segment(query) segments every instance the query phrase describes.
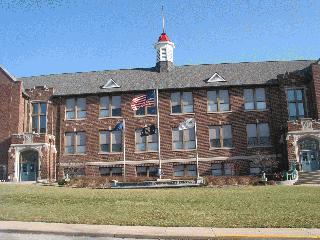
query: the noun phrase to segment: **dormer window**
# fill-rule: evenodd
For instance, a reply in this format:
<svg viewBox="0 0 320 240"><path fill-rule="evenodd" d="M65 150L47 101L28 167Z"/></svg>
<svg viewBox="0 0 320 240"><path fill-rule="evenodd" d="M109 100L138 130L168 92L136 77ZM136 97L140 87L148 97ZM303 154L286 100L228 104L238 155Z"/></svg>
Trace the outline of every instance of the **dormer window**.
<svg viewBox="0 0 320 240"><path fill-rule="evenodd" d="M105 85L101 86L102 89L116 88L120 88L120 87L113 79L109 79Z"/></svg>
<svg viewBox="0 0 320 240"><path fill-rule="evenodd" d="M217 73L214 73L213 76L212 76L206 81L207 83L222 82L226 82L226 80L221 76Z"/></svg>

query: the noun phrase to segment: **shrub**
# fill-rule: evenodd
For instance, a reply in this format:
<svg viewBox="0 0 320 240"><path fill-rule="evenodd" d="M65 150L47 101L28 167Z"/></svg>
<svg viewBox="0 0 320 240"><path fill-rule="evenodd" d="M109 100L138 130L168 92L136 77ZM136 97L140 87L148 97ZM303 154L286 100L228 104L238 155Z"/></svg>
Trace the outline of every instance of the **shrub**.
<svg viewBox="0 0 320 240"><path fill-rule="evenodd" d="M260 179L259 177L251 176L218 176L216 177L212 176L208 176L206 177L205 178L205 184L209 186L214 186L233 185L257 185Z"/></svg>
<svg viewBox="0 0 320 240"><path fill-rule="evenodd" d="M59 179L58 181L58 185L61 186L65 185L66 181L65 179Z"/></svg>

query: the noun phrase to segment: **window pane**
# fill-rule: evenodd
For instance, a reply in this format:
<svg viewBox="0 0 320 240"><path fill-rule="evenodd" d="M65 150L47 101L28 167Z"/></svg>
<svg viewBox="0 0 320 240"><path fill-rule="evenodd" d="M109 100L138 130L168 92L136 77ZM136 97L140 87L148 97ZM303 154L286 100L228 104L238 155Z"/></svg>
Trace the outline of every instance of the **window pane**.
<svg viewBox="0 0 320 240"><path fill-rule="evenodd" d="M122 150L122 132L120 131L113 131L112 134L112 152L121 152Z"/></svg>
<svg viewBox="0 0 320 240"><path fill-rule="evenodd" d="M82 111L86 110L86 98L78 98L77 101L77 106L78 110L81 110Z"/></svg>
<svg viewBox="0 0 320 240"><path fill-rule="evenodd" d="M193 112L193 101L192 92L183 92L183 111L187 113L189 113Z"/></svg>
<svg viewBox="0 0 320 240"><path fill-rule="evenodd" d="M226 125L222 126L223 142L223 146L226 147L231 147L233 146L232 139L232 130L231 125Z"/></svg>
<svg viewBox="0 0 320 240"><path fill-rule="evenodd" d="M86 116L86 98L78 98L77 101L77 118L85 118Z"/></svg>
<svg viewBox="0 0 320 240"><path fill-rule="evenodd" d="M297 116L296 110L296 106L295 103L289 103L289 115L290 117L294 117Z"/></svg>
<svg viewBox="0 0 320 240"><path fill-rule="evenodd" d="M40 104L41 108L41 114L46 114L47 110L47 104L46 103L42 103Z"/></svg>
<svg viewBox="0 0 320 240"><path fill-rule="evenodd" d="M142 166L138 166L137 169L137 175L140 176L147 176L147 168Z"/></svg>
<svg viewBox="0 0 320 240"><path fill-rule="evenodd" d="M259 144L264 145L270 144L270 142L269 127L267 123L260 123L262 124L258 124L259 136Z"/></svg>
<svg viewBox="0 0 320 240"><path fill-rule="evenodd" d="M294 91L295 90L288 90L287 93L288 101L294 101L295 100Z"/></svg>
<svg viewBox="0 0 320 240"><path fill-rule="evenodd" d="M103 152L110 152L110 144L101 144L100 147L100 151Z"/></svg>
<svg viewBox="0 0 320 240"><path fill-rule="evenodd" d="M141 129L137 129L139 130L136 130L135 135L136 133L136 151L146 151L146 138L145 136L141 137L140 135L141 133Z"/></svg>
<svg viewBox="0 0 320 240"><path fill-rule="evenodd" d="M183 147L183 131L179 131L179 129L178 128L174 128L172 131L173 145L173 149L182 149Z"/></svg>
<svg viewBox="0 0 320 240"><path fill-rule="evenodd" d="M226 139L232 138L232 130L231 125L223 125L222 128L223 132L222 130L223 138Z"/></svg>
<svg viewBox="0 0 320 240"><path fill-rule="evenodd" d="M79 119L87 117L86 116L86 111L78 111L77 116Z"/></svg>
<svg viewBox="0 0 320 240"><path fill-rule="evenodd" d="M183 177L184 175L184 165L176 165L178 166L174 166L174 176L177 177Z"/></svg>
<svg viewBox="0 0 320 240"><path fill-rule="evenodd" d="M37 132L38 132L38 116L33 116L32 119L32 131Z"/></svg>
<svg viewBox="0 0 320 240"><path fill-rule="evenodd" d="M213 126L209 128L210 147L221 147L220 140L220 127L216 126Z"/></svg>
<svg viewBox="0 0 320 240"><path fill-rule="evenodd" d="M156 115L157 114L157 110L156 106L151 106L153 107L147 107L147 114L150 115Z"/></svg>
<svg viewBox="0 0 320 240"><path fill-rule="evenodd" d="M70 111L69 113L69 110L66 114L66 118L69 119L74 119L75 117L75 112L74 111Z"/></svg>
<svg viewBox="0 0 320 240"><path fill-rule="evenodd" d="M46 133L46 125L47 119L45 114L44 116L40 116L40 133Z"/></svg>
<svg viewBox="0 0 320 240"><path fill-rule="evenodd" d="M230 106L229 103L225 103L221 104L220 102L220 110L221 112L228 111L230 110Z"/></svg>
<svg viewBox="0 0 320 240"><path fill-rule="evenodd" d="M229 97L228 90L220 90L219 92L219 96L220 102L225 103L229 103Z"/></svg>
<svg viewBox="0 0 320 240"><path fill-rule="evenodd" d="M213 164L212 167L212 175L215 176L221 176L222 174L222 168L221 164L217 163L218 164Z"/></svg>
<svg viewBox="0 0 320 240"><path fill-rule="evenodd" d="M176 93L171 93L171 99L172 113L181 113L181 107L180 102L181 104L180 97L180 92L174 92Z"/></svg>
<svg viewBox="0 0 320 240"><path fill-rule="evenodd" d="M100 117L108 117L109 115L109 97L107 96L103 97L101 97L100 100Z"/></svg>
<svg viewBox="0 0 320 240"><path fill-rule="evenodd" d="M72 133L66 133L65 136L65 143L66 149L65 147L65 152L70 154L74 153L74 145L73 147L74 143L73 145L74 138L74 134Z"/></svg>
<svg viewBox="0 0 320 240"><path fill-rule="evenodd" d="M100 117L108 117L109 115L109 110L100 109Z"/></svg>
<svg viewBox="0 0 320 240"><path fill-rule="evenodd" d="M303 103L298 103L298 105L299 117L302 118L304 117L304 108Z"/></svg>
<svg viewBox="0 0 320 240"><path fill-rule="evenodd" d="M224 164L224 175L228 176L233 175L235 175L233 173L233 169L232 164Z"/></svg>
<svg viewBox="0 0 320 240"><path fill-rule="evenodd" d="M258 123L259 135L261 136L265 136L263 137L267 136L268 138L269 134L269 128L268 123L260 123L259 125Z"/></svg>
<svg viewBox="0 0 320 240"><path fill-rule="evenodd" d="M67 99L66 102L66 107L67 111L74 111L75 105L75 99L73 98L69 99Z"/></svg>
<svg viewBox="0 0 320 240"><path fill-rule="evenodd" d="M297 90L296 91L296 96L297 100L302 101L303 99L303 91L299 89Z"/></svg>
<svg viewBox="0 0 320 240"><path fill-rule="evenodd" d="M208 102L208 111L211 112L216 112L217 110L217 98L216 91L209 91L207 92Z"/></svg>
<svg viewBox="0 0 320 240"><path fill-rule="evenodd" d="M253 89L246 89L245 88L244 93L245 102L252 102L254 101L253 96Z"/></svg>
<svg viewBox="0 0 320 240"><path fill-rule="evenodd" d="M257 143L257 135L256 124L247 124L247 133L248 141L248 145L256 145Z"/></svg>
<svg viewBox="0 0 320 240"><path fill-rule="evenodd" d="M86 149L86 138L85 133L77 133L76 140L77 138L77 152L80 153L85 153Z"/></svg>
<svg viewBox="0 0 320 240"><path fill-rule="evenodd" d="M264 102L265 100L265 89L263 88L257 88L256 91L256 101L260 102Z"/></svg>
<svg viewBox="0 0 320 240"><path fill-rule="evenodd" d="M38 103L34 103L32 104L33 108L33 114L38 114L39 108L38 107Z"/></svg>
<svg viewBox="0 0 320 240"><path fill-rule="evenodd" d="M264 102L257 102L257 109L262 110L262 109L266 109L266 103Z"/></svg>
<svg viewBox="0 0 320 240"><path fill-rule="evenodd" d="M111 170L110 172L110 168L106 167L100 167L99 169L101 177L102 176L110 176Z"/></svg>
<svg viewBox="0 0 320 240"><path fill-rule="evenodd" d="M119 96L113 96L112 99L112 116L121 116L121 97Z"/></svg>
<svg viewBox="0 0 320 240"><path fill-rule="evenodd" d="M248 110L253 110L254 108L254 103L252 102L247 102L249 103L245 103L245 109Z"/></svg>
<svg viewBox="0 0 320 240"><path fill-rule="evenodd" d="M248 137L256 137L257 135L256 128L256 124L247 124L247 133Z"/></svg>
<svg viewBox="0 0 320 240"><path fill-rule="evenodd" d="M145 115L145 107L143 107L139 108L136 112L136 115Z"/></svg>
<svg viewBox="0 0 320 240"><path fill-rule="evenodd" d="M196 165L186 165L187 172L187 176L197 176L197 172L196 169L197 171Z"/></svg>
<svg viewBox="0 0 320 240"><path fill-rule="evenodd" d="M109 141L110 138L109 137L110 132L108 131L101 131L100 134L100 144L105 144L109 143L110 139Z"/></svg>

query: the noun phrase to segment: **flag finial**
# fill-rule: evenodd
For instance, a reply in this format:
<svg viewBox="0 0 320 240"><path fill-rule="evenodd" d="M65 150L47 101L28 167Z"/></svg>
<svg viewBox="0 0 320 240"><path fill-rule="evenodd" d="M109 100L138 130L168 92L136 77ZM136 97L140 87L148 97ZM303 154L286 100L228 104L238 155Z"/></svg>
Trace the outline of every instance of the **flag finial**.
<svg viewBox="0 0 320 240"><path fill-rule="evenodd" d="M165 32L165 23L164 12L164 8L162 4L162 29L164 34Z"/></svg>

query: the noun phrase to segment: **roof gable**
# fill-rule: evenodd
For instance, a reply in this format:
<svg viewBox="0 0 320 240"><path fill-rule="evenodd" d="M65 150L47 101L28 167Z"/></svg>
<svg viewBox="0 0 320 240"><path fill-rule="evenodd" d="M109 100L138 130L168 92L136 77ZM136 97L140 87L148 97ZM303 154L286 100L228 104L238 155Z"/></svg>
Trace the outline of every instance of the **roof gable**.
<svg viewBox="0 0 320 240"><path fill-rule="evenodd" d="M116 88L120 88L120 87L113 79L109 79L106 84L105 84L102 86L100 87L103 89Z"/></svg>
<svg viewBox="0 0 320 240"><path fill-rule="evenodd" d="M212 76L206 81L207 83L220 82L226 82L226 80L216 72L217 73L212 74L214 75Z"/></svg>

